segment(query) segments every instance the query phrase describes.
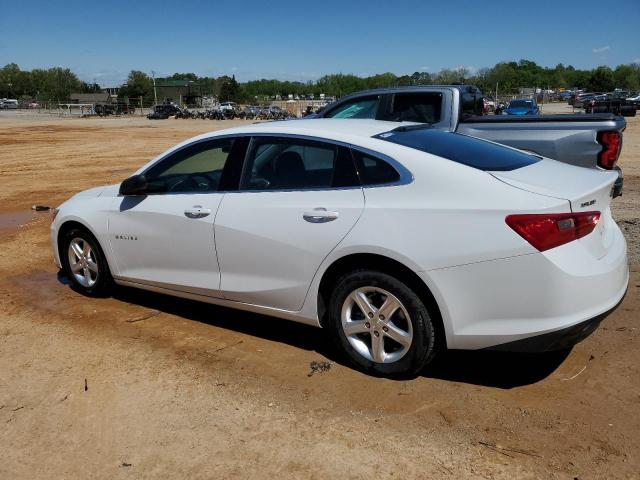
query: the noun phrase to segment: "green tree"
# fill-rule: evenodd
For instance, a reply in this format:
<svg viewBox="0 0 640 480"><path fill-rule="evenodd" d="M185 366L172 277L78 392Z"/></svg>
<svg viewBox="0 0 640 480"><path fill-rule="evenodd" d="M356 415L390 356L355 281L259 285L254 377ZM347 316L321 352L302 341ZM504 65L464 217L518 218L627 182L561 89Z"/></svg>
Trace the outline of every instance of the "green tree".
<svg viewBox="0 0 640 480"><path fill-rule="evenodd" d="M600 66L591 72L587 85L589 90L596 91L600 91L604 92L613 90L615 87L615 81L613 71L608 67L604 66Z"/></svg>
<svg viewBox="0 0 640 480"><path fill-rule="evenodd" d="M221 86L220 91L220 100L224 101L228 101L241 102L243 99L243 93L240 86L236 80L234 75L229 80L225 81Z"/></svg>
<svg viewBox="0 0 640 480"><path fill-rule="evenodd" d="M616 87L632 91L636 91L640 90L640 64L636 63L637 64L621 65L617 66L613 73Z"/></svg>
<svg viewBox="0 0 640 480"><path fill-rule="evenodd" d="M149 101L154 99L153 82L152 78L142 71L132 70L129 74L126 82L120 89L119 96L126 98L136 98L143 97L143 99Z"/></svg>

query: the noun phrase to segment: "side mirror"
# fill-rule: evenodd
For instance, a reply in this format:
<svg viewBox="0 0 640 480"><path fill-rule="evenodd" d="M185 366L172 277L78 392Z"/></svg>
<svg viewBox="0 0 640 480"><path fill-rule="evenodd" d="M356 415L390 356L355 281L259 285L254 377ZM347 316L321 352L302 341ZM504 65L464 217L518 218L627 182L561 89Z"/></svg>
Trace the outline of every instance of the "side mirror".
<svg viewBox="0 0 640 480"><path fill-rule="evenodd" d="M135 175L128 178L123 181L120 186L119 193L121 195L127 196L134 195L145 195L148 187L147 179L144 175L140 174L139 175Z"/></svg>

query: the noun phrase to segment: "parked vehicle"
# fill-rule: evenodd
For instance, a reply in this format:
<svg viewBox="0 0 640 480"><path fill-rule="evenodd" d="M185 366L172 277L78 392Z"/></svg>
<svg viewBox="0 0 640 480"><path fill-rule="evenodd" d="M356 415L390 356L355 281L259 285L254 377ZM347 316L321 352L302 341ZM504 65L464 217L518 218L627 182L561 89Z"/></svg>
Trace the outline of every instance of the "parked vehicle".
<svg viewBox="0 0 640 480"><path fill-rule="evenodd" d="M615 92L601 95L596 95L584 102L583 107L586 113L612 113L616 115L620 115L632 117L636 115L636 106L634 102L629 101L625 98L628 92Z"/></svg>
<svg viewBox="0 0 640 480"><path fill-rule="evenodd" d="M379 120L412 121L431 124L437 128L467 134L535 153L573 165L597 169L618 170L619 178L614 190L614 197L622 193L622 172L616 165L622 143L622 132L626 127L626 119L609 114L589 115L532 115L514 116L506 115L480 116L475 114L482 113L482 94L477 103L467 86L426 86L380 89L358 92L340 99L316 114L304 118L374 118Z"/></svg>
<svg viewBox="0 0 640 480"><path fill-rule="evenodd" d="M582 108L582 104L586 99L600 93L593 93L585 92L581 90L573 91L568 101L569 105L571 105L577 108Z"/></svg>
<svg viewBox="0 0 640 480"><path fill-rule="evenodd" d="M98 103L94 105L94 111L96 115L103 116L121 114L131 114L135 113L135 105L123 102L119 102L117 103Z"/></svg>
<svg viewBox="0 0 640 480"><path fill-rule="evenodd" d="M4 98L0 100L0 108L5 109L17 109L19 108L19 104L18 100L14 99L10 99Z"/></svg>
<svg viewBox="0 0 640 480"><path fill-rule="evenodd" d="M496 108L496 104L492 99L488 97L484 97L483 100L483 114L487 115L494 112Z"/></svg>
<svg viewBox="0 0 640 480"><path fill-rule="evenodd" d="M177 119L190 119L201 118L198 112L190 110L187 108L179 108L178 106L178 111L173 116Z"/></svg>
<svg viewBox="0 0 640 480"><path fill-rule="evenodd" d="M234 110L237 108L237 104L234 102L223 102L219 105L219 109L222 111L225 111Z"/></svg>
<svg viewBox="0 0 640 480"><path fill-rule="evenodd" d="M173 116L181 112L181 109L177 105L173 104L160 104L153 107L153 112L147 115L147 119L167 119L171 116Z"/></svg>
<svg viewBox="0 0 640 480"><path fill-rule="evenodd" d="M637 93L632 96L626 99L629 103L634 105L637 108L635 109L640 109L640 93Z"/></svg>
<svg viewBox="0 0 640 480"><path fill-rule="evenodd" d="M510 115L538 115L540 112L540 110L535 99L517 99L511 101L507 107L503 112L503 114Z"/></svg>
<svg viewBox="0 0 640 480"><path fill-rule="evenodd" d="M591 333L624 296L629 278L624 237L610 214L610 193L616 174L579 168L475 138L422 125L364 120L312 120L254 124L191 138L154 159L121 184L82 191L59 207L50 231L56 260L76 289L87 295L104 295L114 283L271 315L327 328L355 366L376 375L403 375L416 373L443 348L541 351L568 347Z"/></svg>
<svg viewBox="0 0 640 480"><path fill-rule="evenodd" d="M246 106L244 109L244 118L247 119L256 119L258 116L260 112L260 107L258 106Z"/></svg>

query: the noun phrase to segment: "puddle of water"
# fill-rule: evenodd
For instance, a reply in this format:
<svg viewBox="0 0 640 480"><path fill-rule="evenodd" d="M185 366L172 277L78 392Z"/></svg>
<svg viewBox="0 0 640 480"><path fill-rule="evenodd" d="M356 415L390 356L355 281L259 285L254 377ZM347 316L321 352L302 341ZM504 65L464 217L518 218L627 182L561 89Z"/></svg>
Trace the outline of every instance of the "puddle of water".
<svg viewBox="0 0 640 480"><path fill-rule="evenodd" d="M49 272L40 270L36 271L10 277L7 280L15 286L19 287L21 292L32 292L24 296L28 304L35 305L39 309L49 311L64 311L63 307L66 297L62 292L70 290L62 286L66 280L60 273Z"/></svg>
<svg viewBox="0 0 640 480"><path fill-rule="evenodd" d="M0 213L0 231L16 229L20 226L25 224L32 220L35 216L35 212L29 211L20 211L18 212L12 212Z"/></svg>
<svg viewBox="0 0 640 480"><path fill-rule="evenodd" d="M37 218L44 215L51 215L51 210L35 211L31 210L29 211L6 212L0 213L0 237L3 237L18 230L18 228L27 224Z"/></svg>

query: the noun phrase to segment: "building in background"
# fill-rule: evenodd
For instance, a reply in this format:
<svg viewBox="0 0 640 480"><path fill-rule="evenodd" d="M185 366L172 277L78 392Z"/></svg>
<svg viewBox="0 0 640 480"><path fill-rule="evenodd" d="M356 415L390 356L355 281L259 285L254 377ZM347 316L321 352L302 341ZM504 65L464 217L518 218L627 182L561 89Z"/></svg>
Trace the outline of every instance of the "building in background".
<svg viewBox="0 0 640 480"><path fill-rule="evenodd" d="M189 80L157 80L156 84L158 103L168 103L172 102L181 105L185 105L188 107L203 107L203 99L204 87L199 83Z"/></svg>

